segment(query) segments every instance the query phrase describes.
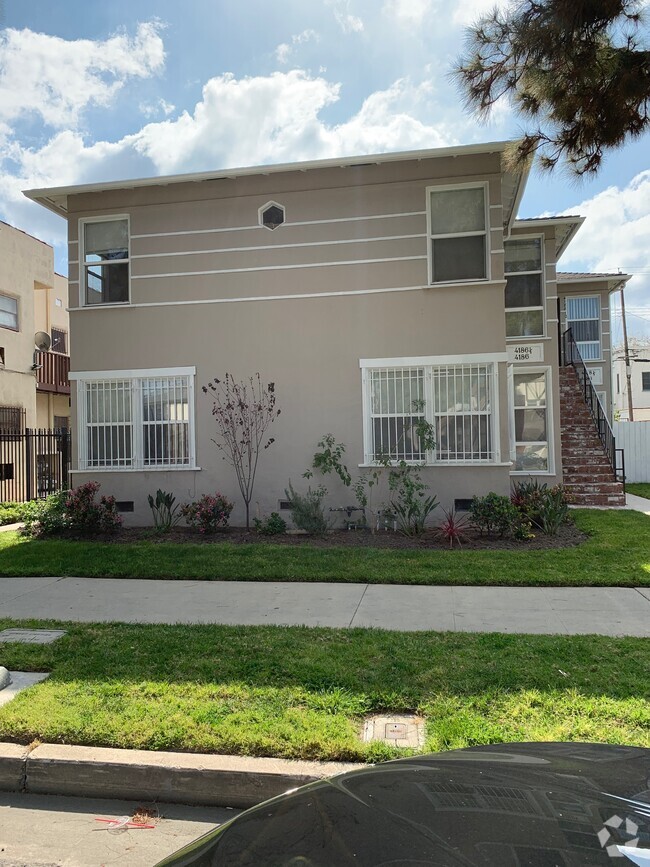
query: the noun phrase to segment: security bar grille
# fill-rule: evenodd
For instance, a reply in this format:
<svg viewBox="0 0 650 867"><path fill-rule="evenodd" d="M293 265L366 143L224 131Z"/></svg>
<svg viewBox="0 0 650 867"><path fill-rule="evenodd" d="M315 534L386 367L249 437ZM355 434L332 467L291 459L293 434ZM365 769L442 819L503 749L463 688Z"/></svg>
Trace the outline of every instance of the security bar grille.
<svg viewBox="0 0 650 867"><path fill-rule="evenodd" d="M145 466L178 466L189 465L190 460L189 445L189 393L187 377L173 377L171 378L142 379L143 461Z"/></svg>
<svg viewBox="0 0 650 867"><path fill-rule="evenodd" d="M425 400L424 395L424 368L387 368L371 370L371 412L373 439L373 457L375 461L384 458L409 461L423 461L425 457L415 426L419 420L424 419Z"/></svg>
<svg viewBox="0 0 650 867"><path fill-rule="evenodd" d="M394 461L437 463L487 463L495 461L494 436L494 364L486 363L416 367L371 368L366 371L367 395L367 438L366 459L371 463L387 457ZM423 450L416 427L423 419L434 426L435 449L428 453Z"/></svg>
<svg viewBox="0 0 650 867"><path fill-rule="evenodd" d="M79 469L99 468L106 469L138 469L158 467L187 467L193 464L192 431L192 412L193 400L192 377L184 375L84 381L79 382L82 411L79 428L86 431L80 442Z"/></svg>

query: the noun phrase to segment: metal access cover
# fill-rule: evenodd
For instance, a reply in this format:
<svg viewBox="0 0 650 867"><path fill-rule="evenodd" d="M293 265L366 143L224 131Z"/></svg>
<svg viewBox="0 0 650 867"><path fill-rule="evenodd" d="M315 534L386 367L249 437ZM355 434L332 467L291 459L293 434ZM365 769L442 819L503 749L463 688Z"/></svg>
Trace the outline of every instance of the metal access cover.
<svg viewBox="0 0 650 867"><path fill-rule="evenodd" d="M24 643L47 644L52 643L66 634L65 630L43 629L32 629L10 628L0 631L0 643Z"/></svg>
<svg viewBox="0 0 650 867"><path fill-rule="evenodd" d="M362 740L366 742L377 741L400 747L420 748L424 746L425 731L424 726L424 719L412 714L374 715L367 718L364 723L362 734Z"/></svg>

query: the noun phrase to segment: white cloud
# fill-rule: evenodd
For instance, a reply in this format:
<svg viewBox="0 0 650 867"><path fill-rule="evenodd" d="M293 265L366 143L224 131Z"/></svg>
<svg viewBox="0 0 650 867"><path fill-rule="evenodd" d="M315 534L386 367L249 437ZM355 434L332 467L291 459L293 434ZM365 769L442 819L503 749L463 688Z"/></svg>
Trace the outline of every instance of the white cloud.
<svg viewBox="0 0 650 867"><path fill-rule="evenodd" d="M434 0L386 0L382 10L386 15L395 19L399 25L410 30L415 30L423 26L428 22L434 24L431 17L433 12Z"/></svg>
<svg viewBox="0 0 650 867"><path fill-rule="evenodd" d="M350 10L351 0L326 0L326 4L332 8L335 19L345 34L353 32L360 32L364 30L364 24L361 18L352 14Z"/></svg>
<svg viewBox="0 0 650 867"><path fill-rule="evenodd" d="M162 115L167 117L174 112L176 106L159 97L157 101L150 103L139 103L139 110L142 115L147 118L151 118Z"/></svg>
<svg viewBox="0 0 650 867"><path fill-rule="evenodd" d="M502 8L509 5L509 0L457 0L455 9L452 14L452 20L455 25L467 26L473 24L480 18L491 12L495 7Z"/></svg>
<svg viewBox="0 0 650 867"><path fill-rule="evenodd" d="M560 263L560 268L566 270L574 266L595 271L614 272L620 270L634 275L627 285L626 294L631 311L650 316L650 198L650 169L638 174L624 187L611 186L595 196L567 209L566 214L580 214L586 217L585 222L570 245Z"/></svg>
<svg viewBox="0 0 650 867"><path fill-rule="evenodd" d="M276 47L275 52L276 59L281 63L287 64L296 46L311 41L319 41L319 35L314 29L307 29L298 34L294 34L291 38L291 43L282 43Z"/></svg>
<svg viewBox="0 0 650 867"><path fill-rule="evenodd" d="M162 69L164 62L164 47L160 35L161 25L156 22L140 23L133 38L122 32L103 41L81 40L70 41L29 30L6 29L0 37L0 122L8 123L26 115L38 114L46 125L56 128L73 127L77 125L80 113L89 105L107 106L128 79L149 77Z"/></svg>

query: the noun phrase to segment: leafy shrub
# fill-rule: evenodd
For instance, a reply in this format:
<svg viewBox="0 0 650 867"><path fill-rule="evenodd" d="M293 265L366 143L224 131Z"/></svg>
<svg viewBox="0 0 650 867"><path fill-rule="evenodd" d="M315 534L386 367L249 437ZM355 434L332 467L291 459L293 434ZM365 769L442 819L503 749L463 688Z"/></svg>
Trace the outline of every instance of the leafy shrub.
<svg viewBox="0 0 650 867"><path fill-rule="evenodd" d="M463 538L465 538L465 532L468 522L468 515L460 514L454 509L448 510L443 508L444 518L437 530L442 537L449 542L449 547L452 548L456 542L461 548Z"/></svg>
<svg viewBox="0 0 650 867"><path fill-rule="evenodd" d="M37 501L24 502L26 503L16 502L8 502L0 504L0 526L10 524L31 520L35 513L35 509L37 505Z"/></svg>
<svg viewBox="0 0 650 867"><path fill-rule="evenodd" d="M343 462L343 457L346 450L345 444L337 442L333 434L327 433L318 443L319 451L314 454L312 468L318 470L325 475L334 472L346 487L350 487L352 479L347 467ZM311 477L312 473L309 471L302 476L307 478Z"/></svg>
<svg viewBox="0 0 650 867"><path fill-rule="evenodd" d="M407 536L415 536L424 532L426 520L433 510L439 505L435 496L426 496L427 485L423 482L416 467L411 466L402 460L398 468L391 469L389 476L389 488L391 492L390 506L397 519L399 531Z"/></svg>
<svg viewBox="0 0 650 867"><path fill-rule="evenodd" d="M514 484L511 496L511 501L531 524L540 529L547 535L555 535L562 524L568 520L569 495L561 484L550 488L544 483L540 483L536 480L518 482Z"/></svg>
<svg viewBox="0 0 650 867"><path fill-rule="evenodd" d="M177 503L175 506L175 496L158 488L155 500L152 494L148 495L148 502L153 514L154 526L156 530L162 533L170 531L173 527L177 525L182 516Z"/></svg>
<svg viewBox="0 0 650 867"><path fill-rule="evenodd" d="M70 530L74 532L92 534L100 532L110 533L115 531L121 526L122 520L117 511L115 496L101 496L99 503L94 499L101 485L96 482L88 482L70 491L69 491L65 501L65 516Z"/></svg>
<svg viewBox="0 0 650 867"><path fill-rule="evenodd" d="M473 498L470 508L470 520L472 525L478 529L481 535L485 533L489 536L496 532L502 537L515 529L519 520L519 511L513 504L509 497L490 492L486 496Z"/></svg>
<svg viewBox="0 0 650 867"><path fill-rule="evenodd" d="M98 502L95 497L101 485L96 482L88 482L72 490L50 494L46 499L33 504L29 518L26 522L24 533L35 536L69 534L89 535L99 533L110 533L116 531L121 525L122 521L117 511L115 498L111 496L102 496Z"/></svg>
<svg viewBox="0 0 650 867"><path fill-rule="evenodd" d="M329 523L325 516L323 500L327 493L327 489L320 485L314 489L309 486L305 495L298 494L293 488L290 481L284 494L291 503L291 517L296 528L301 529L312 535L324 535L329 529Z"/></svg>
<svg viewBox="0 0 650 867"><path fill-rule="evenodd" d="M199 501L183 505L180 512L189 526L196 528L203 534L216 532L219 527L225 527L228 523L234 504L223 495L217 492L214 496L203 494Z"/></svg>
<svg viewBox="0 0 650 867"><path fill-rule="evenodd" d="M258 534L268 536L283 535L287 529L287 524L277 512L273 512L264 520L257 518L254 519L255 528Z"/></svg>

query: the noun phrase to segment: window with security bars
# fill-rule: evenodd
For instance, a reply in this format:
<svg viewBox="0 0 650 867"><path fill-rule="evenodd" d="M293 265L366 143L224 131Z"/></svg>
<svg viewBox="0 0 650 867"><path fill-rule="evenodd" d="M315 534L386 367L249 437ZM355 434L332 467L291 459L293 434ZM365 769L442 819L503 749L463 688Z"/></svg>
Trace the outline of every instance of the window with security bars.
<svg viewBox="0 0 650 867"><path fill-rule="evenodd" d="M572 329L572 334L583 360L599 359L601 355L600 330L600 296L580 296L566 299L566 316L567 328Z"/></svg>
<svg viewBox="0 0 650 867"><path fill-rule="evenodd" d="M80 454L81 468L139 469L157 467L189 467L192 461L191 436L192 379L185 375L171 376L154 376L88 381L82 383L85 417L82 423L85 428L84 453Z"/></svg>
<svg viewBox="0 0 650 867"><path fill-rule="evenodd" d="M382 368L370 370L370 414L372 429L373 448L372 452L374 461L389 458L393 460L424 461L425 457L415 425L424 418L424 368Z"/></svg>
<svg viewBox="0 0 650 867"><path fill-rule="evenodd" d="M366 372L367 391L366 460L372 463L389 456L390 460L425 463L486 463L495 461L493 424L494 367L492 363L386 368L369 368ZM434 429L435 448L429 452L424 451L416 428L420 421L427 421Z"/></svg>
<svg viewBox="0 0 650 867"><path fill-rule="evenodd" d="M143 433L143 462L145 466L176 466L189 464L189 387L187 377L155 378L142 379L141 385L142 417Z"/></svg>
<svg viewBox="0 0 650 867"><path fill-rule="evenodd" d="M52 328L51 333L51 348L54 353L67 354L67 335L66 331L62 329Z"/></svg>
<svg viewBox="0 0 650 867"><path fill-rule="evenodd" d="M433 406L436 446L435 461L452 462L489 462L493 460L492 430L492 365L471 365L443 366L433 368Z"/></svg>

